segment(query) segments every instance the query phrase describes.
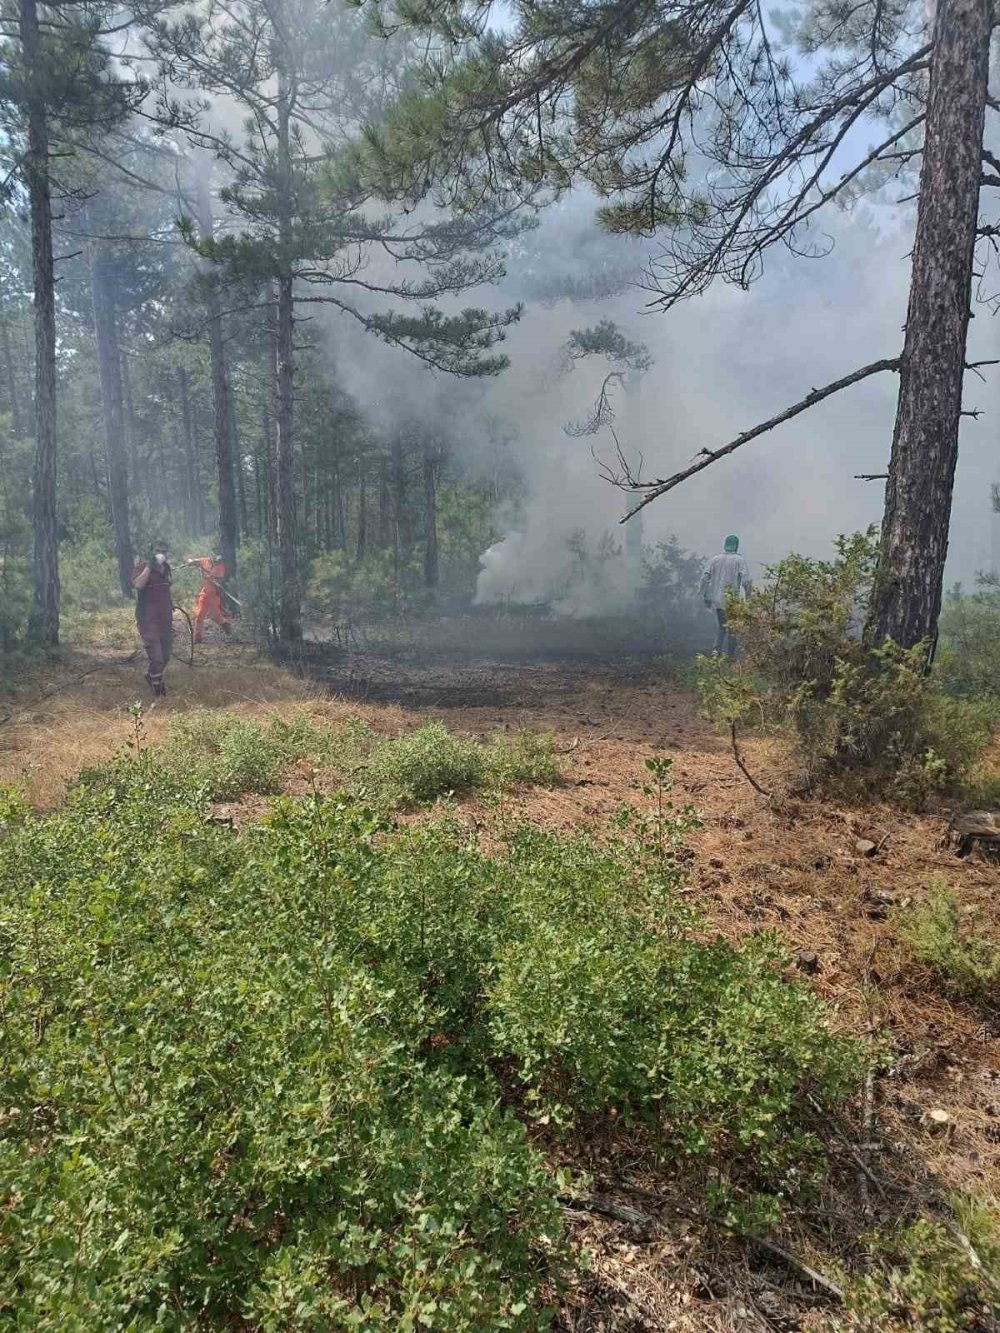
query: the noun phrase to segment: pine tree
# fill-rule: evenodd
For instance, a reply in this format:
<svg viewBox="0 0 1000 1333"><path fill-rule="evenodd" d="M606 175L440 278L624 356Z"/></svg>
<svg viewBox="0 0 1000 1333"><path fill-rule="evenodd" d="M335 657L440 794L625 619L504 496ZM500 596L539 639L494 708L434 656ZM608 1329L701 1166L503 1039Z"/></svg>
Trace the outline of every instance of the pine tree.
<svg viewBox="0 0 1000 1333"><path fill-rule="evenodd" d="M27 191L31 220L35 347L33 514L34 543L32 637L42 647L58 643L60 594L56 503L57 491L55 262L53 248L53 165L56 154L68 153L86 130L118 124L140 87L129 88L112 73L109 56L101 44L102 23L109 11L98 4L38 4L36 0L17 0L16 9L2 14L7 60L4 78L0 83L0 111L11 161L6 188L19 178Z"/></svg>
<svg viewBox="0 0 1000 1333"><path fill-rule="evenodd" d="M275 382L275 525L280 571L279 637L292 642L301 637L300 594L297 563L298 527L294 489L296 449L295 410L297 308L313 304L330 306L385 341L407 349L434 367L467 376L496 373L506 363L495 349L514 313L472 309L446 316L433 303L500 276L503 261L487 247L517 228L494 209L473 209L448 219L413 222L404 217L369 213L367 195L341 156L367 116L379 115L385 100L399 90L403 54L373 41L357 14L334 10L320 0L242 0L224 14L153 23L151 42L171 83L232 98L247 114L243 136L218 135L196 110L164 95L165 119L185 131L193 144L212 149L232 175L221 193L229 230L210 237L189 226L189 240L228 282L259 292L273 287ZM387 297L420 305L415 315L377 309L376 302Z"/></svg>

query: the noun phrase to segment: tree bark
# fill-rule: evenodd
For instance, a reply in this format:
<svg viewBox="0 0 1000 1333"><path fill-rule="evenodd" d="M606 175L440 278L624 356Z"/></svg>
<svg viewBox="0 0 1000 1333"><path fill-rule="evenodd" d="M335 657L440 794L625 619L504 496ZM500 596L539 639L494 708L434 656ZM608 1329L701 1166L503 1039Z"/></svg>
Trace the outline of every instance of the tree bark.
<svg viewBox="0 0 1000 1333"><path fill-rule="evenodd" d="M282 640L293 642L302 639L300 600L297 572L293 434L294 424L293 378L294 372L293 349L294 310L291 275L281 275L278 281L277 364L277 531L279 554L279 635Z"/></svg>
<svg viewBox="0 0 1000 1333"><path fill-rule="evenodd" d="M227 388L229 429L232 451L234 478L239 511L239 523L236 530L236 544L239 545L241 534L245 535L249 532L246 495L244 462L241 448L239 426L236 410L236 402L232 376L227 374Z"/></svg>
<svg viewBox="0 0 1000 1333"><path fill-rule="evenodd" d="M394 523L393 538L397 559L400 549L409 549L412 544L413 534L412 530L413 526L407 498L407 481L403 441L401 435L397 433L393 445L392 482L393 494L393 517Z"/></svg>
<svg viewBox="0 0 1000 1333"><path fill-rule="evenodd" d="M106 444L108 491L120 588L123 598L132 599L133 547L130 530L128 477L125 436L121 359L118 337L116 300L113 277L106 262L91 243L88 249L92 299Z"/></svg>
<svg viewBox="0 0 1000 1333"><path fill-rule="evenodd" d="M990 0L938 0L905 342L900 367L900 388L887 487L878 572L867 629L870 642L892 641L906 648L937 637L958 444L981 174L981 156L988 82L991 21Z"/></svg>
<svg viewBox="0 0 1000 1333"><path fill-rule="evenodd" d="M204 533L205 519L200 470L198 446L190 397L189 378L186 368L182 366L178 368L179 387L184 444L188 482L188 496L189 526L200 535Z"/></svg>
<svg viewBox="0 0 1000 1333"><path fill-rule="evenodd" d="M223 334L221 304L213 273L206 273L204 277L213 395L213 433L218 504L218 518L220 551L230 579L235 582L237 571L238 528L235 487L230 389ZM202 176L198 189L199 226L204 237L211 238L214 227L208 181Z"/></svg>
<svg viewBox="0 0 1000 1333"><path fill-rule="evenodd" d="M292 155L290 134L292 102L289 71L286 67L289 56L279 0L276 7L281 20L275 24L278 50L276 87L277 203L279 265L277 279L277 455L279 574L279 637L285 642L296 642L302 639L301 600L297 571L294 448L294 307L293 276L290 260L292 248Z"/></svg>
<svg viewBox="0 0 1000 1333"><path fill-rule="evenodd" d="M29 622L30 639L43 646L58 645L60 593L56 499L56 336L51 194L49 176L49 135L43 88L38 19L36 0L19 0L19 31L28 78L26 102L27 144L24 162L31 218L35 351L35 448L33 478L33 536L34 540L33 607Z"/></svg>
<svg viewBox="0 0 1000 1333"><path fill-rule="evenodd" d="M266 361L262 428L265 442L266 486L268 519L267 534L270 560L277 551L277 451L276 427L277 381L277 298L274 284L271 280L266 287L266 304L268 324L266 336Z"/></svg>
<svg viewBox="0 0 1000 1333"><path fill-rule="evenodd" d="M383 549L387 548L392 542L392 499L389 481L389 460L383 456L379 463L378 539L378 546Z"/></svg>
<svg viewBox="0 0 1000 1333"><path fill-rule="evenodd" d="M10 341L6 310L0 312L0 343L4 360L4 369L7 387L12 432L15 439L22 439L24 435L24 425L20 410L20 397L17 385L17 379Z"/></svg>
<svg viewBox="0 0 1000 1333"><path fill-rule="evenodd" d="M367 483L366 473L363 463L359 462L358 475L358 504L356 550L356 558L360 560L367 554Z"/></svg>
<svg viewBox="0 0 1000 1333"><path fill-rule="evenodd" d="M428 450L424 457L423 467L424 479L425 523L424 582L427 588L437 588L439 584L439 550L438 546L436 489L437 471L437 461Z"/></svg>

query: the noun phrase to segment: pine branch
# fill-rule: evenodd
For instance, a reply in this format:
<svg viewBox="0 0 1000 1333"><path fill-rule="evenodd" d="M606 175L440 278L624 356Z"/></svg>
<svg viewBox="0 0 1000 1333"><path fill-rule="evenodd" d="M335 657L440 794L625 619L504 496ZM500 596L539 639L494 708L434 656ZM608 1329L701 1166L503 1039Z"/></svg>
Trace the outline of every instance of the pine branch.
<svg viewBox="0 0 1000 1333"><path fill-rule="evenodd" d="M642 500L629 511L620 522L626 522L650 503L717 461L838 392L879 373L899 370L900 358L892 358L874 362L819 389L812 389L806 397L777 415L741 434L725 445L715 450L703 449L693 464L669 477L644 483L632 476L626 465L623 472L617 475L605 473L607 479L622 490L644 493Z"/></svg>

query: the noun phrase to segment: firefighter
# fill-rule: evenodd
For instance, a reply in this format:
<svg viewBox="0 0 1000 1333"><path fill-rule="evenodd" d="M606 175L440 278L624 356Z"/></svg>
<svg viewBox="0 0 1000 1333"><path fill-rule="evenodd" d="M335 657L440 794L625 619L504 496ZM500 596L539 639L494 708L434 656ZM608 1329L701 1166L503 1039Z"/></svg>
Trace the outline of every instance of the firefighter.
<svg viewBox="0 0 1000 1333"><path fill-rule="evenodd" d="M214 554L210 557L193 557L186 560L189 566L196 566L202 570L203 581L196 600L194 624L194 643L201 643L204 622L206 618L218 623L227 637L231 631L230 619L224 607L221 581L225 578L227 569L220 555Z"/></svg>
<svg viewBox="0 0 1000 1333"><path fill-rule="evenodd" d="M726 618L726 598L729 590L733 589L738 597L744 594L749 597L752 590L750 570L744 557L739 554L739 538L735 534L725 537L724 552L717 555L709 562L702 579L701 591L706 607L715 611L717 620L717 633L713 651L716 656L725 653L731 660L735 655L737 646L735 638L729 630Z"/></svg>
<svg viewBox="0 0 1000 1333"><path fill-rule="evenodd" d="M171 656L173 631L172 624L173 606L171 589L172 573L167 557L166 543L158 542L149 557L136 563L132 578L132 587L137 590L136 611L137 628L149 663L146 678L155 697L165 697L164 670Z"/></svg>

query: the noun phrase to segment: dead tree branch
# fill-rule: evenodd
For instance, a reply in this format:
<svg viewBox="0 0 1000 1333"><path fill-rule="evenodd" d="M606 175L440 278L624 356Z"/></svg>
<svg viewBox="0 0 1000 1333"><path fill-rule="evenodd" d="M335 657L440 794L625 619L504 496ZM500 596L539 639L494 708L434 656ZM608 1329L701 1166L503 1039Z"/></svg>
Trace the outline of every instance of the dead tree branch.
<svg viewBox="0 0 1000 1333"><path fill-rule="evenodd" d="M805 398L766 421L742 433L733 440L715 450L703 449L689 466L669 477L643 482L633 474L627 462L619 450L619 472L604 468L604 477L622 490L644 494L643 498L619 521L625 523L651 502L717 461L838 392L877 374L888 371L898 371L900 363L899 357L884 359L870 364L821 388L811 390Z"/></svg>
<svg viewBox="0 0 1000 1333"><path fill-rule="evenodd" d="M770 799L772 793L763 788L755 779L748 769L739 751L737 735L737 721L732 720L730 726L731 741L734 758L736 765L755 791L766 798Z"/></svg>
<svg viewBox="0 0 1000 1333"><path fill-rule="evenodd" d="M669 1198L647 1191L636 1191L622 1181L622 1188L627 1192L640 1193L645 1197L680 1212L684 1215L710 1224L714 1222L736 1238L777 1259L814 1285L832 1300L841 1304L844 1300L844 1290L785 1247L754 1233L742 1232L700 1209L677 1209ZM587 1195L565 1195L559 1197L563 1206L572 1209L596 1213L637 1227L649 1233L663 1231L662 1224L652 1214L616 1203L605 1196Z"/></svg>

